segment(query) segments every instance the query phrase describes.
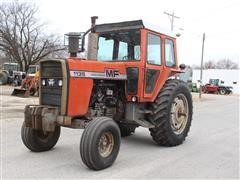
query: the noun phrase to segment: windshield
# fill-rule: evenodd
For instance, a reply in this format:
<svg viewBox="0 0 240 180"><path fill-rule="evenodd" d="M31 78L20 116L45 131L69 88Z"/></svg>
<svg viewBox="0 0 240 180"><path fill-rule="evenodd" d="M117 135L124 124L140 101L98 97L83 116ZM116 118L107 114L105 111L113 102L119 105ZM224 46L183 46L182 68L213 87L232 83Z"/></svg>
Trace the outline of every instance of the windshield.
<svg viewBox="0 0 240 180"><path fill-rule="evenodd" d="M32 66L30 67L29 68L27 72L27 74L35 74L36 72L36 67Z"/></svg>
<svg viewBox="0 0 240 180"><path fill-rule="evenodd" d="M130 30L128 31L121 31L105 33L99 35L98 44L97 60L102 61L113 61L140 60L140 31L138 30Z"/></svg>
<svg viewBox="0 0 240 180"><path fill-rule="evenodd" d="M209 82L209 84L218 85L219 83L219 79L210 79Z"/></svg>
<svg viewBox="0 0 240 180"><path fill-rule="evenodd" d="M11 71L17 71L18 70L17 65L18 64L4 64L3 67L4 70Z"/></svg>

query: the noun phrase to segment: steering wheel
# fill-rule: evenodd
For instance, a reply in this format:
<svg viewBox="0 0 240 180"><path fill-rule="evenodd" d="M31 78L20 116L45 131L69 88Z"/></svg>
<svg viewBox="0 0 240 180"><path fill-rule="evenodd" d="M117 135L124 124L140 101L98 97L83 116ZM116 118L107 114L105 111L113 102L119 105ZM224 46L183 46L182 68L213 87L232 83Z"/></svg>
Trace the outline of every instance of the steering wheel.
<svg viewBox="0 0 240 180"><path fill-rule="evenodd" d="M128 60L129 59L128 55L124 56L123 55L122 60Z"/></svg>

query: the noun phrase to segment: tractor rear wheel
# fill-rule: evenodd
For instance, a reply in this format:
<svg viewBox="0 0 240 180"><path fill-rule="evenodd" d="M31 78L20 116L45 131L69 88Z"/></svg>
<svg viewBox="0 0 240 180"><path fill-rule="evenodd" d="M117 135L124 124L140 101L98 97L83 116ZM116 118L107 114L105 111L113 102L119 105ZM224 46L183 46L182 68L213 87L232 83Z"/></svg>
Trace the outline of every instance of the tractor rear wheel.
<svg viewBox="0 0 240 180"><path fill-rule="evenodd" d="M225 88L220 88L219 90L219 94L223 95L227 94L227 92Z"/></svg>
<svg viewBox="0 0 240 180"><path fill-rule="evenodd" d="M53 148L56 144L60 136L60 126L56 126L54 132L45 132L41 130L37 130L29 127L26 127L25 122L24 122L21 129L21 137L24 144L28 149L34 152L38 152L47 151Z"/></svg>
<svg viewBox="0 0 240 180"><path fill-rule="evenodd" d="M182 81L173 79L175 80L168 80L165 84L161 91L158 95L155 101L151 104L151 108L153 113L150 117L152 121L154 121L157 126L150 129L151 135L154 141L158 144L164 146L175 146L181 144L185 139L189 131L191 125L192 117L192 98L188 88L186 84Z"/></svg>
<svg viewBox="0 0 240 180"><path fill-rule="evenodd" d="M99 170L104 169L112 165L116 159L119 151L121 139L120 135L120 131L118 126L115 121L114 122L111 118L105 117L97 117L88 124L82 135L80 145L80 153L82 160L87 167L94 170Z"/></svg>

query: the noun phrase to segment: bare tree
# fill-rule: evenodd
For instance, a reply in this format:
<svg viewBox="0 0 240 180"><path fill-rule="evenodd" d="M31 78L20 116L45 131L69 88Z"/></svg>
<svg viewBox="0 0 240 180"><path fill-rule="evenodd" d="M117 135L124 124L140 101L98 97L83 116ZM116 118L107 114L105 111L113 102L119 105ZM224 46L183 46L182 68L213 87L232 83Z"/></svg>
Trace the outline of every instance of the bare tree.
<svg viewBox="0 0 240 180"><path fill-rule="evenodd" d="M223 59L221 60L220 60L216 62L212 60L210 60L204 63L203 68L204 69L237 69L239 68L238 63L235 62L229 59ZM198 65L192 65L192 68L195 69L200 69L200 66Z"/></svg>
<svg viewBox="0 0 240 180"><path fill-rule="evenodd" d="M206 69L215 69L216 66L214 61L212 60L208 60L210 61L205 62L203 68Z"/></svg>
<svg viewBox="0 0 240 180"><path fill-rule="evenodd" d="M64 50L61 46L57 36L53 35L46 34L44 31L46 25L38 23L39 22L36 17L37 9L35 5L31 3L14 1L10 2L0 3L0 50L4 52L8 57L19 64L21 70L28 70L29 65L35 64L40 60L52 53L57 51Z"/></svg>
<svg viewBox="0 0 240 180"><path fill-rule="evenodd" d="M216 64L216 68L219 69L238 69L238 64L237 63L232 61L233 60L227 59L221 59L223 60L219 60Z"/></svg>
<svg viewBox="0 0 240 180"><path fill-rule="evenodd" d="M190 67L193 69L199 69L202 68L198 65L194 64Z"/></svg>

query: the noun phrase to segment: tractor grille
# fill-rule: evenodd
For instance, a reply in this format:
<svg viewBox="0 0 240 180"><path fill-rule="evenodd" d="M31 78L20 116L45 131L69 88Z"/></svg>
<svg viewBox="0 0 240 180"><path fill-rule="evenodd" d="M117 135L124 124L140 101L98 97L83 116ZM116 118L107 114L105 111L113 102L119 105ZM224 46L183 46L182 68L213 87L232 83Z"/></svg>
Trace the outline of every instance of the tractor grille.
<svg viewBox="0 0 240 180"><path fill-rule="evenodd" d="M58 106L59 108L61 105L62 87L63 81L63 76L61 64L60 62L52 61L46 61L41 63L41 82L40 80L41 86L41 104L44 105Z"/></svg>

